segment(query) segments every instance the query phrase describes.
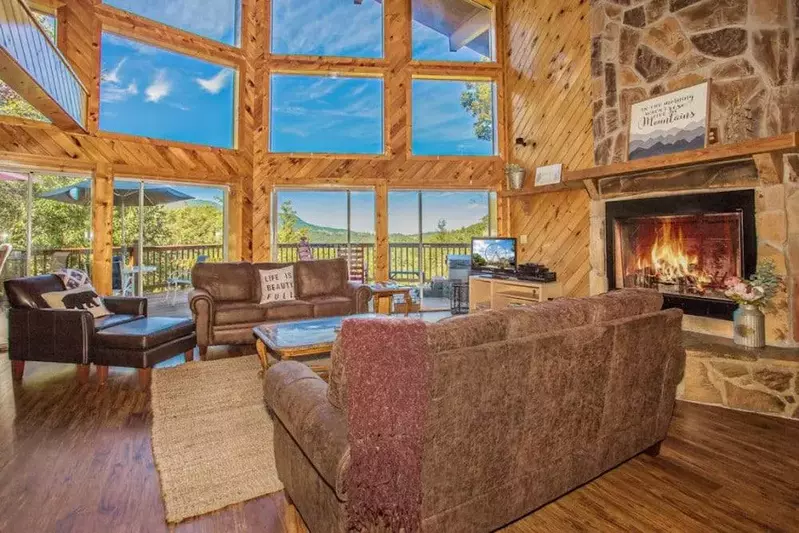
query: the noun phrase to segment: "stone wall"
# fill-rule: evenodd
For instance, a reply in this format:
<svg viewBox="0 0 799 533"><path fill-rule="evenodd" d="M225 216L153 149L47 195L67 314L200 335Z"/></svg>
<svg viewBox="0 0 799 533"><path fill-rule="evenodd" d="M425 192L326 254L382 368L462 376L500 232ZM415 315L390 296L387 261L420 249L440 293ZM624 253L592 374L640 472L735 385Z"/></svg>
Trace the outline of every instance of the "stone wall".
<svg viewBox="0 0 799 533"><path fill-rule="evenodd" d="M591 64L594 123L595 162L599 165L626 160L629 109L632 104L654 96L712 79L710 126L717 129L720 142L727 143L799 130L799 0L594 0L591 11Z"/></svg>

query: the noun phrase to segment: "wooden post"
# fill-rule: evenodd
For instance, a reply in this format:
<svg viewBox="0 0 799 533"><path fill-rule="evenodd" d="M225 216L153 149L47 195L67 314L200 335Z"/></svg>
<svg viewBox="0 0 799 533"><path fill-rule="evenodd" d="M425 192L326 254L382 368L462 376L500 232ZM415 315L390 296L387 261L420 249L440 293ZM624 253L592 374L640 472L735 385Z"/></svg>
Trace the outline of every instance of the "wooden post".
<svg viewBox="0 0 799 533"><path fill-rule="evenodd" d="M142 369L138 369L138 382L140 390L148 390L151 380L152 368L144 368Z"/></svg>
<svg viewBox="0 0 799 533"><path fill-rule="evenodd" d="M90 370L90 366L87 364L78 364L77 367L77 371L76 375L78 383L82 385L88 382L88 379Z"/></svg>
<svg viewBox="0 0 799 533"><path fill-rule="evenodd" d="M386 181L383 181L377 184L375 192L376 232L375 263L375 281L387 281L389 278L389 255L390 251L389 244L388 205L388 189Z"/></svg>
<svg viewBox="0 0 799 533"><path fill-rule="evenodd" d="M93 253L92 268L92 282L96 290L102 295L112 295L112 268L111 264L113 253L113 212L114 208L113 175L111 165L104 163L99 163L94 173L93 189L92 232L92 249Z"/></svg>
<svg viewBox="0 0 799 533"><path fill-rule="evenodd" d="M96 367L97 376L99 385L103 386L107 383L109 368L107 365L100 365Z"/></svg>

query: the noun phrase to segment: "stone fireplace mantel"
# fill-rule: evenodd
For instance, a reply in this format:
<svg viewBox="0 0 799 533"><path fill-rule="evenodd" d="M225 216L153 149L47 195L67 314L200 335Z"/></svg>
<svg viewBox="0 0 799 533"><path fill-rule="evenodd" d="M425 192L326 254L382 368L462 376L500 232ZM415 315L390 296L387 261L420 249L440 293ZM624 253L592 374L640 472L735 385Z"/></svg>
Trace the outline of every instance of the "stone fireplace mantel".
<svg viewBox="0 0 799 533"><path fill-rule="evenodd" d="M610 201L719 192L726 190L749 189L755 191L755 212L757 261L772 260L786 280L786 290L779 296L767 314L767 344L781 347L799 347L799 134L794 133L729 145L716 145L700 150L570 172L564 175L564 187L584 186L591 197L590 230L590 290L593 295L608 290L606 207ZM732 338L732 321L687 315L684 321L684 330Z"/></svg>

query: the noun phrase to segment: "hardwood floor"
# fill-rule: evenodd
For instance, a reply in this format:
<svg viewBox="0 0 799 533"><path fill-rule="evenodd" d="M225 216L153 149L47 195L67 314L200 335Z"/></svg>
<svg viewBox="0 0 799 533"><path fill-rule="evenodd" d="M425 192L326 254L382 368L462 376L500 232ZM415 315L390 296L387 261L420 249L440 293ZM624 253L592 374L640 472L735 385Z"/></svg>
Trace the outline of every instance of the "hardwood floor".
<svg viewBox="0 0 799 533"><path fill-rule="evenodd" d="M23 385L12 386L11 367L4 355L0 365L0 531L5 532L242 532L246 531L283 532L283 494L264 497L169 528L164 524L164 513L150 447L148 394L136 390L136 372L112 367L106 387L100 389L94 369L88 385L78 386L73 366L28 363ZM680 402L667 439L658 457L640 456L503 530L509 533L587 531L799 531L799 421L784 420ZM182 355L165 364L181 364ZM227 352L211 352L212 357L227 356Z"/></svg>

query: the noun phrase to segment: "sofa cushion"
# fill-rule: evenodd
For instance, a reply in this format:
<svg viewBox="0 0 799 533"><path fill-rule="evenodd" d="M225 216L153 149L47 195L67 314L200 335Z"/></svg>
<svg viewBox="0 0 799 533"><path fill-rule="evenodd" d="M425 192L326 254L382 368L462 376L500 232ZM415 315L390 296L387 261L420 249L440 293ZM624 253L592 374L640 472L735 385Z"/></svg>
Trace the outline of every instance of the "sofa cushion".
<svg viewBox="0 0 799 533"><path fill-rule="evenodd" d="M257 270L258 274L260 287L260 304L268 304L278 302L285 302L295 300L294 268L292 264L279 269Z"/></svg>
<svg viewBox="0 0 799 533"><path fill-rule="evenodd" d="M656 290L648 289L620 289L581 300L591 305L591 312L593 316L593 323L601 323L639 315L653 313L661 310L663 305L663 295Z"/></svg>
<svg viewBox="0 0 799 533"><path fill-rule="evenodd" d="M267 319L270 321L280 321L300 319L312 318L314 307L311 303L297 300L290 300L292 301L277 302L269 304L265 304L260 307L267 309Z"/></svg>
<svg viewBox="0 0 799 533"><path fill-rule="evenodd" d="M96 345L103 348L116 348L126 350L149 350L174 340L194 334L195 328L192 319L185 319L165 317L148 317L111 327L97 332L95 338Z"/></svg>
<svg viewBox="0 0 799 533"><path fill-rule="evenodd" d="M236 302L224 302L216 305L216 311L214 321L214 325L219 325L242 324L263 322L267 320L267 308L256 303Z"/></svg>
<svg viewBox="0 0 799 533"><path fill-rule="evenodd" d="M303 301L313 305L313 311L314 317L324 317L349 315L353 313L353 300L349 298L341 296L321 296L323 297L308 298Z"/></svg>
<svg viewBox="0 0 799 533"><path fill-rule="evenodd" d="M197 263L192 270L192 283L195 288L207 291L216 302L256 302L256 296L255 283L257 278L250 263L241 262L237 263Z"/></svg>
<svg viewBox="0 0 799 533"><path fill-rule="evenodd" d="M315 297L333 295L344 295L347 286L348 274L347 259L333 259L329 260L308 261L295 263L295 294L297 298L305 300Z"/></svg>
<svg viewBox="0 0 799 533"><path fill-rule="evenodd" d="M71 309L86 310L90 312L94 318L99 318L112 314L105 306L102 299L91 285L85 285L72 289L45 293L41 295L51 309Z"/></svg>
<svg viewBox="0 0 799 533"><path fill-rule="evenodd" d="M428 325L427 330L430 353L436 353L444 351L475 346L482 344L504 340L507 334L508 320L504 314L493 312L486 312L474 314L458 316Z"/></svg>
<svg viewBox="0 0 799 533"><path fill-rule="evenodd" d="M582 326L592 322L593 315L592 311L593 307L583 299L575 298L563 298L547 302L526 306L505 308L496 312L508 319L507 334L508 339L544 333L556 330Z"/></svg>

